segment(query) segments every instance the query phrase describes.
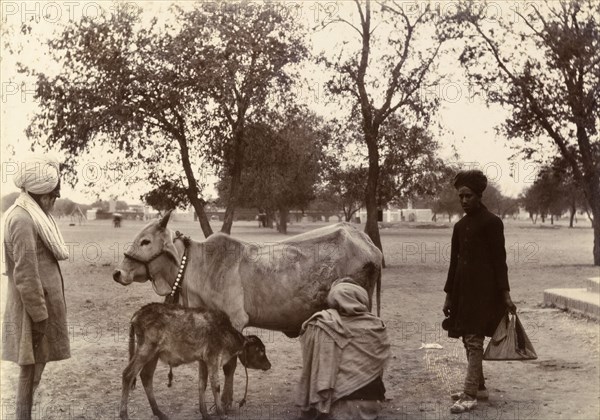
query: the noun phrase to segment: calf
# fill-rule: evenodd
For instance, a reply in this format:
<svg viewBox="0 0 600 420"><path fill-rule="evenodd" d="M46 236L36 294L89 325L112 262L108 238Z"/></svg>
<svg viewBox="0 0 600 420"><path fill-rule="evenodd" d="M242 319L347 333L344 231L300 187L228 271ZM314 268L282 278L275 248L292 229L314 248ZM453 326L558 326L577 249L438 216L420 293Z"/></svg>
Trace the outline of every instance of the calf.
<svg viewBox="0 0 600 420"><path fill-rule="evenodd" d="M129 346L130 360L123 373L120 415L121 419L128 419L127 407L129 392L133 385L135 378L139 373L154 415L163 420L169 418L158 408L153 391L153 378L158 359L172 366L199 361L199 408L204 419L209 418L204 396L208 374L211 383L217 414L223 418L225 413L220 399L219 367L238 356L243 365L249 368L267 370L272 366L266 356L264 344L257 336L245 336L233 327L228 316L223 311L203 308L185 308L180 306L160 303L151 303L143 307L134 314L131 321ZM135 338L138 344L136 349Z"/></svg>

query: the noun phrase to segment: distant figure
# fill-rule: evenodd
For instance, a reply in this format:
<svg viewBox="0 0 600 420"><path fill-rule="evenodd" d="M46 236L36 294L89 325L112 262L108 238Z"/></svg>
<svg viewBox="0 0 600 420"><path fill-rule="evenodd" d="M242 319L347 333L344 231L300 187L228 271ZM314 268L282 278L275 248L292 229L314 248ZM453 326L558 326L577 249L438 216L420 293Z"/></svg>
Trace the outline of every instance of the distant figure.
<svg viewBox="0 0 600 420"><path fill-rule="evenodd" d="M451 408L451 413L460 413L468 411L477 406L477 399L488 399L482 367L484 337L492 335L507 310L515 314L516 308L510 297L503 226L501 219L487 210L480 200L487 185L487 178L480 170L461 171L455 177L454 186L457 190L461 205L466 215L454 225L451 243L451 260L445 287L446 297L443 307L443 313L448 317L443 324L451 338L462 338L467 355L468 365L463 392L451 393L451 398L456 401Z"/></svg>
<svg viewBox="0 0 600 420"><path fill-rule="evenodd" d="M302 412L301 419L376 419L381 409L381 401L385 401L385 388L381 378L390 355L390 346L385 325L382 320L368 311L369 300L367 291L348 277L333 283L327 298L329 309L317 312L303 324L300 339L302 345L303 367L297 400Z"/></svg>
<svg viewBox="0 0 600 420"><path fill-rule="evenodd" d="M267 221L266 213L265 213L262 211L260 211L257 217L258 223L258 227L267 227L266 223Z"/></svg>
<svg viewBox="0 0 600 420"><path fill-rule="evenodd" d="M58 261L68 259L69 251L51 213L56 200L60 195L59 163L45 155L31 158L21 163L19 172L14 176L14 183L22 192L6 213L4 223L4 238L6 270L8 277L6 304L3 323L2 359L17 363L20 367L16 399L16 418L30 420L31 416L33 397L47 362L68 359L70 355L70 344L67 326L64 285Z"/></svg>
<svg viewBox="0 0 600 420"><path fill-rule="evenodd" d="M115 228L120 228L121 226L121 222L122 216L119 214L114 214L113 219L113 224Z"/></svg>

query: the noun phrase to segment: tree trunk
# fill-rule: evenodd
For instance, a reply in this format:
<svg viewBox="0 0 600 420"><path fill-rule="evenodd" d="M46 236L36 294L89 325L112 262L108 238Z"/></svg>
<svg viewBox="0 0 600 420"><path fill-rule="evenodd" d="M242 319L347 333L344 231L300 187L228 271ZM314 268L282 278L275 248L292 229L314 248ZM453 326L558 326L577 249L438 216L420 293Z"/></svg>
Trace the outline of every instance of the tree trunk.
<svg viewBox="0 0 600 420"><path fill-rule="evenodd" d="M377 133L365 132L365 141L368 147L369 161L366 195L365 204L366 202L367 218L365 228L365 232L371 239L375 245L383 252L377 218L378 216L377 200L376 199L379 176L379 153L377 145Z"/></svg>
<svg viewBox="0 0 600 420"><path fill-rule="evenodd" d="M357 209L350 211L347 214L345 211L345 221L347 222L351 222L353 215L359 210Z"/></svg>
<svg viewBox="0 0 600 420"><path fill-rule="evenodd" d="M594 235L594 246L593 251L594 261L594 265L599 266L600 266L600 224L598 221L598 217L600 217L600 215L596 216L594 216L594 229L593 227Z"/></svg>
<svg viewBox="0 0 600 420"><path fill-rule="evenodd" d="M204 201L196 197L189 197L189 198L198 218L199 222L205 238L208 238L213 232L206 214L204 210Z"/></svg>
<svg viewBox="0 0 600 420"><path fill-rule="evenodd" d="M238 192L241 181L241 175L242 171L244 150L243 135L243 129L240 123L234 132L234 159L232 167L228 198L221 232L230 234L234 216L235 209L237 205Z"/></svg>
<svg viewBox="0 0 600 420"><path fill-rule="evenodd" d="M574 227L573 225L574 219L576 212L576 208L573 206L571 206L570 211L570 217L569 228L573 228Z"/></svg>
<svg viewBox="0 0 600 420"><path fill-rule="evenodd" d="M278 231L283 234L287 234L287 223L289 211L289 209L282 207L280 207L279 212L279 218Z"/></svg>
<svg viewBox="0 0 600 420"><path fill-rule="evenodd" d="M209 237L213 232L205 212L204 209L204 200L199 198L200 192L198 189L197 184L191 164L189 156L189 152L187 140L183 130L179 134L175 133L175 136L180 146L181 160L188 182L187 195L197 215L202 230L205 237Z"/></svg>
<svg viewBox="0 0 600 420"><path fill-rule="evenodd" d="M273 229L274 219L274 213L271 209L267 209L266 212L266 223L267 227Z"/></svg>
<svg viewBox="0 0 600 420"><path fill-rule="evenodd" d="M577 182L578 174L582 178L585 196L592 213L593 218L592 222L594 233L594 240L593 255L594 265L600 266L600 174L597 169L598 167L598 158L588 136L587 130L583 125L578 123L577 126L577 137L583 170L580 172L575 164L573 167L573 173ZM580 117L581 109L574 109L574 113L576 117Z"/></svg>
<svg viewBox="0 0 600 420"><path fill-rule="evenodd" d="M594 242L593 253L594 265L600 266L600 184L595 184L592 180L592 185L588 185L589 195L588 201L591 211L593 219L592 223L594 235Z"/></svg>

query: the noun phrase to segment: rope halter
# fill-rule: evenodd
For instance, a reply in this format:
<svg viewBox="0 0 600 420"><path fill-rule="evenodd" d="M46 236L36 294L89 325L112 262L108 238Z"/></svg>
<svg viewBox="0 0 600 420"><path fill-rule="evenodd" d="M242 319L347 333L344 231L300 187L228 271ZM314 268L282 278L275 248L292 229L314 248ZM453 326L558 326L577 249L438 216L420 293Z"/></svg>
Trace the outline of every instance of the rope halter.
<svg viewBox="0 0 600 420"><path fill-rule="evenodd" d="M177 276L170 293L165 299L165 303L177 303L187 263L188 255L188 250L191 242L190 238L184 235L180 232L176 230L174 241L180 239L184 244L184 253L180 262ZM149 269L149 263L166 253L171 256L173 255L162 249L161 250L149 257L148 259L144 260L128 252L124 252L125 257L131 260L144 265L146 272L147 280L154 281Z"/></svg>

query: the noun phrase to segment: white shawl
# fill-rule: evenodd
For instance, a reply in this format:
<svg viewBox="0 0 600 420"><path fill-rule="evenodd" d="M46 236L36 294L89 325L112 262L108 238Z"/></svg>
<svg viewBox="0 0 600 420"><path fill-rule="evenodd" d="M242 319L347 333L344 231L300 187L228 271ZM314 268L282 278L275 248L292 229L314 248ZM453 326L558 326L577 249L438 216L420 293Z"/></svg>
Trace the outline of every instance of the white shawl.
<svg viewBox="0 0 600 420"><path fill-rule="evenodd" d="M17 206L22 208L28 212L32 218L36 226L37 231L45 245L52 251L57 260L66 260L69 256L69 250L65 243L62 235L56 224L55 220L50 214L46 214L27 192L22 192L13 205L6 212L7 217Z"/></svg>

